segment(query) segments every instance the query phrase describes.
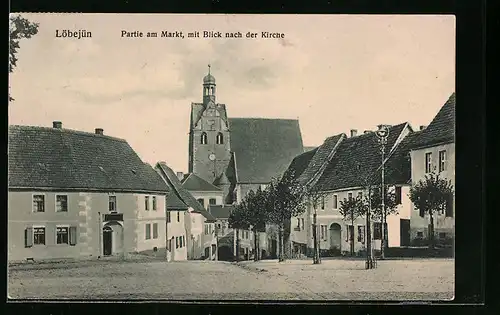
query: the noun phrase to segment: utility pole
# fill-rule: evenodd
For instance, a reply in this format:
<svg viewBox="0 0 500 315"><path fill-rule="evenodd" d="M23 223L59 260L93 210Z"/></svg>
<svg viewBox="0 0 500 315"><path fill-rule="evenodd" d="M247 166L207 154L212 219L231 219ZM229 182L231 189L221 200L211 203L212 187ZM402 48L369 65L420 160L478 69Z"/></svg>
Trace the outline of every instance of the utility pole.
<svg viewBox="0 0 500 315"><path fill-rule="evenodd" d="M385 147L387 143L387 138L389 133L389 129L385 125L380 125L379 129L376 133L377 136L381 145L381 159L382 157L381 166L381 195L382 217L382 228L381 253L381 259L385 259L385 250L387 239L387 225L386 221L385 198Z"/></svg>

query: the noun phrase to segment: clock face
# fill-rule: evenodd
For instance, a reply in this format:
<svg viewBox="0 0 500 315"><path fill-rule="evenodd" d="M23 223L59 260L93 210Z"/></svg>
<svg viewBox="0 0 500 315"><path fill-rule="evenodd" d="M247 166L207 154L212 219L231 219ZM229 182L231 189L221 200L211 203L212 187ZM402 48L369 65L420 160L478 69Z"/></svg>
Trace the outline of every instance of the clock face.
<svg viewBox="0 0 500 315"><path fill-rule="evenodd" d="M214 155L213 153L209 155L209 159L213 161L214 159L215 161L215 153Z"/></svg>

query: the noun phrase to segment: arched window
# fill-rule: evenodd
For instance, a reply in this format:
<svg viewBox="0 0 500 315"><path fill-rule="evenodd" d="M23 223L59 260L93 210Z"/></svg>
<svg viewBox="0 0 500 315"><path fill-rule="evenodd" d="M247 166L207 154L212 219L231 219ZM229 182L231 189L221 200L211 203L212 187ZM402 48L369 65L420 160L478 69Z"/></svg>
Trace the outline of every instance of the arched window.
<svg viewBox="0 0 500 315"><path fill-rule="evenodd" d="M207 135L204 131L201 135L201 144L207 144Z"/></svg>
<svg viewBox="0 0 500 315"><path fill-rule="evenodd" d="M222 144L224 143L223 134L219 132L216 137L216 144Z"/></svg>
<svg viewBox="0 0 500 315"><path fill-rule="evenodd" d="M210 90L210 95L214 95L214 87L211 87Z"/></svg>

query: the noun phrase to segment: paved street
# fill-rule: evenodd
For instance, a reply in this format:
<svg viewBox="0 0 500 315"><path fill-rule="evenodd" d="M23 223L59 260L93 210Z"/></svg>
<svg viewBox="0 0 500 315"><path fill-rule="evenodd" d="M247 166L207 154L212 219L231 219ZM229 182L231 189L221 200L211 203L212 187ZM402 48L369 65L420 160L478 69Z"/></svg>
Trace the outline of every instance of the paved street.
<svg viewBox="0 0 500 315"><path fill-rule="evenodd" d="M324 300L360 300L449 299L453 298L454 265L453 260L428 259L430 260L395 260L380 262L376 270L364 270L364 261L324 260L322 265L312 265L310 261L289 261L280 264L276 261L243 262L238 265L226 262L194 261L167 263L160 261L136 261L122 262L114 261L32 266L25 265L10 267L9 272L9 297L16 299L171 299L175 300L198 299L223 300L285 300L301 299Z"/></svg>

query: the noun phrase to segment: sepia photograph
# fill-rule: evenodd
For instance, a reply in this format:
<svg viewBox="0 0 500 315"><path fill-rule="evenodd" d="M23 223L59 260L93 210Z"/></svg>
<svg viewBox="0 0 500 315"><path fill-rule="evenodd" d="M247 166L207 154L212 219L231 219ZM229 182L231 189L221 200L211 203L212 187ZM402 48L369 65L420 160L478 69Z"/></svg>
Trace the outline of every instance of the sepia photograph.
<svg viewBox="0 0 500 315"><path fill-rule="evenodd" d="M455 298L455 51L456 21L454 15L343 15L19 13L10 15L8 133L7 295L9 301L229 301L450 301Z"/></svg>

